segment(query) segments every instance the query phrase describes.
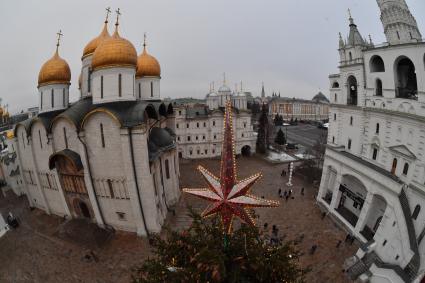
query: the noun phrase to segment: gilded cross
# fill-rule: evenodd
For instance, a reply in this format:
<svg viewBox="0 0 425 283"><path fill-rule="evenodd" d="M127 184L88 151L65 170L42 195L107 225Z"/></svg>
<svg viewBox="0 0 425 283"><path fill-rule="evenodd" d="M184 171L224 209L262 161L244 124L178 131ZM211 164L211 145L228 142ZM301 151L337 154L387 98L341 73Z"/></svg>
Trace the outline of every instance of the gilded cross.
<svg viewBox="0 0 425 283"><path fill-rule="evenodd" d="M144 32L144 36L143 47L146 47L146 41L147 37L146 32Z"/></svg>
<svg viewBox="0 0 425 283"><path fill-rule="evenodd" d="M352 18L350 7L348 10L349 18Z"/></svg>
<svg viewBox="0 0 425 283"><path fill-rule="evenodd" d="M111 13L111 9L112 8L108 7L106 9L106 19L105 21L107 24L109 16Z"/></svg>
<svg viewBox="0 0 425 283"><path fill-rule="evenodd" d="M57 39L57 46L61 45L60 44L60 39L62 35L63 37L63 35L60 29L59 32L57 34L58 38Z"/></svg>
<svg viewBox="0 0 425 283"><path fill-rule="evenodd" d="M120 8L119 8L115 11L117 15L116 22L117 27L119 24L119 16L121 15Z"/></svg>

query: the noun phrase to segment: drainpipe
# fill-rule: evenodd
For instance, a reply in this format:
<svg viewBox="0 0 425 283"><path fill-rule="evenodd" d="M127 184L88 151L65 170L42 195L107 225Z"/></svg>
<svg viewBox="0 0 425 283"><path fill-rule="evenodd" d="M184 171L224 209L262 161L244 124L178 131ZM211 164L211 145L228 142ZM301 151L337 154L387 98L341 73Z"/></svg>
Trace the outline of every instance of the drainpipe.
<svg viewBox="0 0 425 283"><path fill-rule="evenodd" d="M133 174L135 181L137 192L138 201L141 209L141 214L143 221L144 227L147 234L148 239L150 236L146 223L146 221L142 204L139 191L140 192L137 175L136 166L135 167L134 151L132 137L132 131L130 127L128 129L129 142L131 157L132 164Z"/></svg>
<svg viewBox="0 0 425 283"><path fill-rule="evenodd" d="M83 141L77 132L77 136L79 140L82 144L84 148L85 160L86 158L87 164L87 170L89 175L90 181L91 179L92 184L94 184L94 180L92 176L91 169L90 160L89 162L87 146ZM104 225L106 226L106 224L103 213L101 208L95 191L94 192L94 196L97 206L99 209L100 216Z"/></svg>

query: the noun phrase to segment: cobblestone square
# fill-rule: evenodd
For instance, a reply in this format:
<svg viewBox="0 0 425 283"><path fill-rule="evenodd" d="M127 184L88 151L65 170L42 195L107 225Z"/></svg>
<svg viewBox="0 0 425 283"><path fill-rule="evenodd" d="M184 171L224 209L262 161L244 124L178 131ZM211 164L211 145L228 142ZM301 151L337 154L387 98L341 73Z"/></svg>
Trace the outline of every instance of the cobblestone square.
<svg viewBox="0 0 425 283"><path fill-rule="evenodd" d="M129 282L132 269L140 265L150 254L150 248L146 239L137 237L131 233L117 232L113 238L100 248L89 242L85 245L60 238L57 234L63 224L63 219L53 216L49 216L38 210L30 211L24 197L0 197L0 211L4 215L10 210L20 217L22 224L18 229L8 232L0 241L0 282ZM303 236L303 240L298 245L298 249L305 254L300 259L301 266L313 268L307 277L307 282L348 282L342 270L344 260L355 253L357 246L344 243L345 233L335 226L329 218L322 219L321 213L314 199L315 189L298 178L294 178L293 199L280 199L281 203L280 208L271 208L255 209L259 217L258 224L261 228L266 221L270 230L273 224L278 226L280 236L285 235L285 240L295 240ZM257 172L262 172L264 176L253 188L253 193L258 196L273 199L279 199L278 189L286 190L287 177L280 177L280 171L288 166L271 164L257 157L237 158L239 179ZM196 170L197 165L203 165L213 173L218 174L220 162L217 158L206 160L182 160L180 169L181 173L181 187L201 187L206 185ZM207 206L207 202L187 195L182 195L174 216L170 212L166 224L176 229L187 227L190 223L190 219L187 215L187 206L189 205L200 211ZM310 255L309 251L314 244L318 246L314 255ZM303 197L300 192L302 187L306 189ZM339 240L343 241L339 248L336 247ZM85 255L92 255L88 259Z"/></svg>

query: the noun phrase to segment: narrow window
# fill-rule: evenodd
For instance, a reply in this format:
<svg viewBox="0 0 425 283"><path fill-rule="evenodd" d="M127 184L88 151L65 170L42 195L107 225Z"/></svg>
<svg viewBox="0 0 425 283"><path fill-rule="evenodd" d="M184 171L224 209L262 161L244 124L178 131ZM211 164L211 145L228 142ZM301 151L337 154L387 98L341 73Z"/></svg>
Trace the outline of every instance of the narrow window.
<svg viewBox="0 0 425 283"><path fill-rule="evenodd" d="M64 138L65 148L68 149L68 145L67 136L66 129L67 128L63 127L63 132Z"/></svg>
<svg viewBox="0 0 425 283"><path fill-rule="evenodd" d="M215 126L215 121L213 121L213 126Z"/></svg>
<svg viewBox="0 0 425 283"><path fill-rule="evenodd" d="M208 150L206 148L205 150L205 154L207 155L208 154Z"/></svg>
<svg viewBox="0 0 425 283"><path fill-rule="evenodd" d="M348 147L349 151L351 148L352 140L350 139L348 139Z"/></svg>
<svg viewBox="0 0 425 283"><path fill-rule="evenodd" d="M336 121L336 113L334 113L334 121Z"/></svg>
<svg viewBox="0 0 425 283"><path fill-rule="evenodd" d="M206 127L206 122L204 122L203 125L203 127Z"/></svg>
<svg viewBox="0 0 425 283"><path fill-rule="evenodd" d="M373 154L372 159L374 160L378 159L377 158L378 149L377 148L373 148Z"/></svg>
<svg viewBox="0 0 425 283"><path fill-rule="evenodd" d="M41 94L40 99L41 99L40 103L41 107L40 105L41 110L43 107L43 92L41 92L40 96Z"/></svg>
<svg viewBox="0 0 425 283"><path fill-rule="evenodd" d="M197 128L199 128L199 122L197 122Z"/></svg>
<svg viewBox="0 0 425 283"><path fill-rule="evenodd" d="M350 125L353 125L353 117L350 117Z"/></svg>
<svg viewBox="0 0 425 283"><path fill-rule="evenodd" d="M407 175L408 173L409 168L409 164L407 163L405 163L403 169L403 175Z"/></svg>
<svg viewBox="0 0 425 283"><path fill-rule="evenodd" d="M200 150L198 148L197 153L199 156L200 154Z"/></svg>
<svg viewBox="0 0 425 283"><path fill-rule="evenodd" d="M169 167L169 163L168 159L165 159L165 163L166 177L168 179L170 178Z"/></svg>
<svg viewBox="0 0 425 283"><path fill-rule="evenodd" d="M196 136L196 140L198 140L198 136Z"/></svg>
<svg viewBox="0 0 425 283"><path fill-rule="evenodd" d="M337 94L335 94L334 98L335 96L334 101L337 102Z"/></svg>
<svg viewBox="0 0 425 283"><path fill-rule="evenodd" d="M103 125L101 122L100 126L101 140L102 147L105 148L105 144L104 133Z"/></svg>
<svg viewBox="0 0 425 283"><path fill-rule="evenodd" d="M123 96L122 95L122 74L119 74L118 79L118 85L119 97Z"/></svg>
<svg viewBox="0 0 425 283"><path fill-rule="evenodd" d="M332 143L335 143L335 137L333 135L332 139Z"/></svg>
<svg viewBox="0 0 425 283"><path fill-rule="evenodd" d="M178 111L179 115L182 115L182 112L180 110Z"/></svg>
<svg viewBox="0 0 425 283"><path fill-rule="evenodd" d="M150 82L150 89L151 97L153 97L153 82Z"/></svg>
<svg viewBox="0 0 425 283"><path fill-rule="evenodd" d="M416 206L412 215L412 219L416 220L420 212L421 207L420 205L416 205Z"/></svg>
<svg viewBox="0 0 425 283"><path fill-rule="evenodd" d="M103 84L104 86L104 79L102 75L101 77L101 83L100 81L101 85L100 84L101 92L101 97L103 100L104 94L103 95L104 92L103 87L104 89Z"/></svg>
<svg viewBox="0 0 425 283"><path fill-rule="evenodd" d="M139 100L141 97L141 83L138 84Z"/></svg>
<svg viewBox="0 0 425 283"><path fill-rule="evenodd" d="M397 166L398 161L397 160L395 157L393 160L391 172L393 174L395 174Z"/></svg>
<svg viewBox="0 0 425 283"><path fill-rule="evenodd" d="M387 241L388 240L384 240L383 245L384 247L386 245Z"/></svg>
<svg viewBox="0 0 425 283"><path fill-rule="evenodd" d="M51 92L51 107L54 108L54 89L52 89Z"/></svg>
<svg viewBox="0 0 425 283"><path fill-rule="evenodd" d="M65 107L65 88L63 88L63 107Z"/></svg>
<svg viewBox="0 0 425 283"><path fill-rule="evenodd" d="M39 138L40 146L41 150L43 147L42 142L40 129L38 132Z"/></svg>
<svg viewBox="0 0 425 283"><path fill-rule="evenodd" d="M203 140L207 139L206 138L204 134L203 136Z"/></svg>
<svg viewBox="0 0 425 283"><path fill-rule="evenodd" d="M179 128L179 124L177 122L176 124L176 128Z"/></svg>
<svg viewBox="0 0 425 283"><path fill-rule="evenodd" d="M188 136L187 139L189 141L191 141L191 136Z"/></svg>
<svg viewBox="0 0 425 283"><path fill-rule="evenodd" d="M108 179L107 182L110 195L111 198L115 198L115 196L113 188L112 180L110 179Z"/></svg>
<svg viewBox="0 0 425 283"><path fill-rule="evenodd" d="M379 134L380 129L380 125L378 122L376 125L376 134Z"/></svg>
<svg viewBox="0 0 425 283"><path fill-rule="evenodd" d="M87 81L88 88L88 92L91 92L91 71L89 68L88 72Z"/></svg>
<svg viewBox="0 0 425 283"><path fill-rule="evenodd" d="M187 123L187 128L189 128L189 123Z"/></svg>
<svg viewBox="0 0 425 283"><path fill-rule="evenodd" d="M400 40L400 36L399 31L396 31L398 39Z"/></svg>

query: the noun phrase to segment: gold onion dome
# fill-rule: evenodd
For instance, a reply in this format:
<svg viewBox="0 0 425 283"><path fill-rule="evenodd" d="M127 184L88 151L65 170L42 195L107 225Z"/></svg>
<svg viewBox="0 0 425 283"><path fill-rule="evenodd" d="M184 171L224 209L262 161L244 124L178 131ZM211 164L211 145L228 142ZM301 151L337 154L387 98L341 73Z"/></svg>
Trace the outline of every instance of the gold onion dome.
<svg viewBox="0 0 425 283"><path fill-rule="evenodd" d="M135 48L131 42L124 38L120 37L117 27L115 31L111 37L104 40L96 49L93 55L92 63L92 67L94 70L103 68L114 67L137 67L137 53Z"/></svg>
<svg viewBox="0 0 425 283"><path fill-rule="evenodd" d="M161 74L161 70L160 65L156 58L148 54L146 50L146 46L144 43L144 48L142 54L138 57L137 61L137 65L136 78L139 78L147 76L152 76L159 77Z"/></svg>
<svg viewBox="0 0 425 283"><path fill-rule="evenodd" d="M83 51L83 54L82 59L93 54L98 46L105 40L111 37L110 35L107 27L108 21L105 21L103 29L100 35L90 41L85 47Z"/></svg>
<svg viewBox="0 0 425 283"><path fill-rule="evenodd" d="M38 87L45 85L50 84L70 84L71 76L71 72L68 63L59 56L57 47L54 56L46 62L45 62L40 70L38 78Z"/></svg>

